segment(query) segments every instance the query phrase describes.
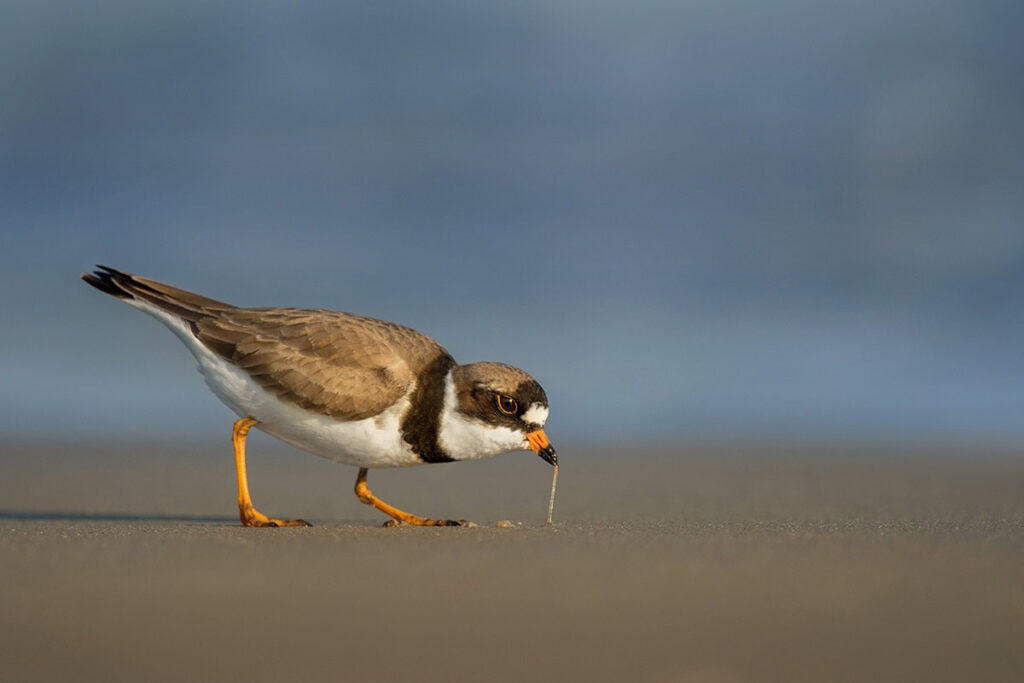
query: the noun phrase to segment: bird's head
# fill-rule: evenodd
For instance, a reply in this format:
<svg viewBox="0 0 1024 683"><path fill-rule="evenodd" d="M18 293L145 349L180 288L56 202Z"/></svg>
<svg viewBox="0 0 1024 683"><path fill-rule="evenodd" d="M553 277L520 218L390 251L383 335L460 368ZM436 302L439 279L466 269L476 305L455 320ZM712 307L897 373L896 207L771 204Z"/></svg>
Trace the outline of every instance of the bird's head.
<svg viewBox="0 0 1024 683"><path fill-rule="evenodd" d="M549 414L547 397L541 385L527 373L513 366L491 362L479 362L453 368L450 384L450 396L445 398L453 403L451 415L442 424L442 442L455 459L471 459L516 450L531 450L551 465L557 465L557 455L543 429Z"/></svg>

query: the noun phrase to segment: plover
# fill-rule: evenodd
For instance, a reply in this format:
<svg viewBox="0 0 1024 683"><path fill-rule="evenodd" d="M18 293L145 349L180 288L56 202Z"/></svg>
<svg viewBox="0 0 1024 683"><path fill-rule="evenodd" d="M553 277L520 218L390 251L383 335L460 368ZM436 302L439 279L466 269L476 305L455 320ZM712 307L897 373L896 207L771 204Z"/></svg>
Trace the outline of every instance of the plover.
<svg viewBox="0 0 1024 683"><path fill-rule="evenodd" d="M245 460L245 440L253 426L304 451L359 468L354 491L361 501L390 516L395 523L429 526L461 526L465 520L437 520L409 514L378 499L367 486L367 469L478 459L511 451L531 450L557 469L557 456L543 429L550 410L544 389L526 372L506 364L485 361L460 366L444 348L426 335L401 325L347 313L312 309L238 307L109 267L98 266L96 271L82 276L83 281L153 316L175 333L197 359L200 372L213 393L239 416L233 427L240 518L244 526L307 526L306 521L269 518L254 508L248 488Z"/></svg>

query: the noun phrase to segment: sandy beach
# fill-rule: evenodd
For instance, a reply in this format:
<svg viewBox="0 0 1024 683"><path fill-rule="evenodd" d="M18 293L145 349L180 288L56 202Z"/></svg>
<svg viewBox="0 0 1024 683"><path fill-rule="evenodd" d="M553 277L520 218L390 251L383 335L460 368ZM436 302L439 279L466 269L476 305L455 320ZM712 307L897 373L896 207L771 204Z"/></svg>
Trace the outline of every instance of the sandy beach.
<svg viewBox="0 0 1024 683"><path fill-rule="evenodd" d="M485 461L370 473L370 486L379 497L418 514L474 520L478 528L381 528L382 517L352 496L355 470L299 453L259 436L250 443L250 480L256 506L269 515L309 519L312 529L246 529L236 521L233 464L228 443L154 444L7 443L0 451L0 679L7 681L712 681L1024 681L1024 458L1011 449L842 447L837 445L588 448L558 443L562 467L553 528L544 527L551 469L529 453Z"/></svg>

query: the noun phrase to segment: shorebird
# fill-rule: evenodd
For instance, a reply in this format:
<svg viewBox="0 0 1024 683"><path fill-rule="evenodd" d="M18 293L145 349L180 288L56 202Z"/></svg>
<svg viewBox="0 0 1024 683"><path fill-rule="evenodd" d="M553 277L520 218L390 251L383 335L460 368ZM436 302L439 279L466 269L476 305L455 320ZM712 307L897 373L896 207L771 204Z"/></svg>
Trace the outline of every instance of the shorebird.
<svg viewBox="0 0 1024 683"><path fill-rule="evenodd" d="M312 454L359 468L354 491L360 500L393 518L388 522L424 526L467 526L465 520L436 520L407 513L375 497L367 485L368 469L477 459L511 451L530 450L557 469L557 456L543 429L550 410L544 389L528 373L504 363L482 362L459 365L443 347L424 334L398 324L347 313L315 309L238 307L109 267L99 266L81 277L86 283L147 313L166 325L191 350L210 390L239 416L232 429L238 489L238 506L242 525L259 527L309 526L303 519L273 519L256 510L249 492L245 461L245 439L253 427Z"/></svg>

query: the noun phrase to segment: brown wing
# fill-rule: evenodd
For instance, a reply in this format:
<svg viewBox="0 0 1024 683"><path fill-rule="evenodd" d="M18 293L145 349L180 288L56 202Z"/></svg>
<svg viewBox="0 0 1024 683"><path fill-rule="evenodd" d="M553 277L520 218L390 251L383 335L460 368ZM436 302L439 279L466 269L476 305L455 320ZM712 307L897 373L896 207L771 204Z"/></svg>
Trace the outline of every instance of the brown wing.
<svg viewBox="0 0 1024 683"><path fill-rule="evenodd" d="M280 397L326 415L347 420L367 418L379 413L407 393L422 372L451 360L446 351L427 336L399 325L345 313L305 309L241 308L112 268L98 265L96 272L82 276L87 283L115 297L141 300L186 320L197 338L216 353L247 371L259 384Z"/></svg>
<svg viewBox="0 0 1024 683"><path fill-rule="evenodd" d="M309 410L346 420L363 419L380 413L408 392L425 366L447 352L431 339L414 330L390 323L339 312L299 309L233 309L213 311L195 321L192 328L200 341L247 372L264 388Z"/></svg>

